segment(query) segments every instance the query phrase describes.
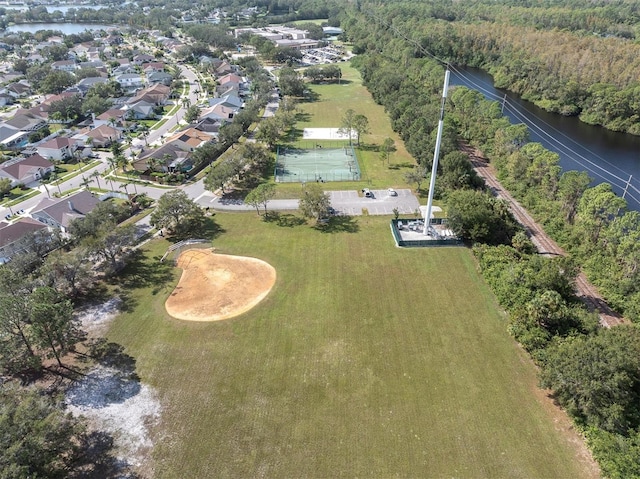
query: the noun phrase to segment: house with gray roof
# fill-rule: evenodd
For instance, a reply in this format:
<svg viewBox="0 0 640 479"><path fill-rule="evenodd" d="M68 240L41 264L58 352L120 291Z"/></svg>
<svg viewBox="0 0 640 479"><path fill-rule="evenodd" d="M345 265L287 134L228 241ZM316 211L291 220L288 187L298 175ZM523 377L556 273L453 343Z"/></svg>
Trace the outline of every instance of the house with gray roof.
<svg viewBox="0 0 640 479"><path fill-rule="evenodd" d="M73 220L84 217L93 210L100 201L93 194L88 191L80 191L70 196L62 198L48 198L44 199L30 212L30 216L34 219L46 225L59 229L63 232L67 231L70 224Z"/></svg>
<svg viewBox="0 0 640 479"><path fill-rule="evenodd" d="M173 76L165 72L159 72L155 71L147 74L147 83L150 85L156 84L160 84L170 86L173 80Z"/></svg>
<svg viewBox="0 0 640 479"><path fill-rule="evenodd" d="M4 124L0 123L0 145L4 148L8 149L12 149L17 148L25 144L30 133L28 132L22 131L14 127Z"/></svg>

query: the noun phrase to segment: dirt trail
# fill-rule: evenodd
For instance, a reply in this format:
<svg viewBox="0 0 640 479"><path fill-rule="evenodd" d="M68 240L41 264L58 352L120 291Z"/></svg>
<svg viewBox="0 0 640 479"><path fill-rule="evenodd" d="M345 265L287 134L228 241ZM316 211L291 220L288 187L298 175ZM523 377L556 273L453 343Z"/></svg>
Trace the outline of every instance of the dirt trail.
<svg viewBox="0 0 640 479"><path fill-rule="evenodd" d="M518 222L522 225L540 254L564 256L566 252L552 240L510 193L504 189L498 180L495 171L486 158L482 157L479 151L468 145L462 144L461 149L469 158L478 175L483 178L494 195L506 201ZM590 311L596 311L600 318L601 326L608 327L626 323L625 319L611 309L599 294L597 290L587 279L584 273L580 272L576 279L576 294L587 306Z"/></svg>

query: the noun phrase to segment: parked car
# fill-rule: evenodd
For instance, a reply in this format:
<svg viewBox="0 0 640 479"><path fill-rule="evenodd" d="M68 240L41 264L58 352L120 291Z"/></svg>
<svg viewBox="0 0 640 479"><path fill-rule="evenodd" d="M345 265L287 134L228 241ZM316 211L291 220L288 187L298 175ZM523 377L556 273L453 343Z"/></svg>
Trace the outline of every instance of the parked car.
<svg viewBox="0 0 640 479"><path fill-rule="evenodd" d="M388 188L388 192L389 196L396 196L398 195L396 191L392 188Z"/></svg>
<svg viewBox="0 0 640 479"><path fill-rule="evenodd" d="M373 198L374 196L373 192L368 188L363 188L362 191L363 195L368 198Z"/></svg>

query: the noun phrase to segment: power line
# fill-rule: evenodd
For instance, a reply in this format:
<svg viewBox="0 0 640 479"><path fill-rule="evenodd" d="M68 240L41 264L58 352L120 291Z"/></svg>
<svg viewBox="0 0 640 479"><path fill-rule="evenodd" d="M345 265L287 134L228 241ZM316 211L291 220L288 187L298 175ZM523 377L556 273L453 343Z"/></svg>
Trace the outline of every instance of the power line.
<svg viewBox="0 0 640 479"><path fill-rule="evenodd" d="M576 151L548 132L527 115L531 116L573 144L578 146L591 155L612 168L628 176L626 171L603 158L591 150L585 147L551 125L534 113L527 110L521 111L517 106L513 104L507 96L501 97L489 88L481 85L463 71L426 49L423 45L404 34L401 30L377 15L368 10L365 15L372 17L375 21L392 31L395 36L399 37L417 48L419 52L433 59L447 67L459 77L490 100L502 102L503 107L507 108L516 119L545 137L547 141L568 158L598 178L606 182L610 182L615 186L621 189L627 189L627 195L639 204L638 198L628 192L629 188L640 195L640 189L633 185L630 180L623 178L604 168ZM623 186L612 181L605 174L623 183ZM598 173L598 169L604 173Z"/></svg>

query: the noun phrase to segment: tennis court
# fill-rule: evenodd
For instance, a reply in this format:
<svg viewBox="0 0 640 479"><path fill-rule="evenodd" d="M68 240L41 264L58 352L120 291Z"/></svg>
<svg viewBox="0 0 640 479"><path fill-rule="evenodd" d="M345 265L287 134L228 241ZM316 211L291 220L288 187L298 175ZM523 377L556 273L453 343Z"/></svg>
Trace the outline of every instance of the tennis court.
<svg viewBox="0 0 640 479"><path fill-rule="evenodd" d="M359 180L361 174L358 162L353 149L349 144L337 147L329 147L324 143L315 145L310 148L289 148L279 147L277 151L277 160L274 174L276 182L309 182L350 181Z"/></svg>

